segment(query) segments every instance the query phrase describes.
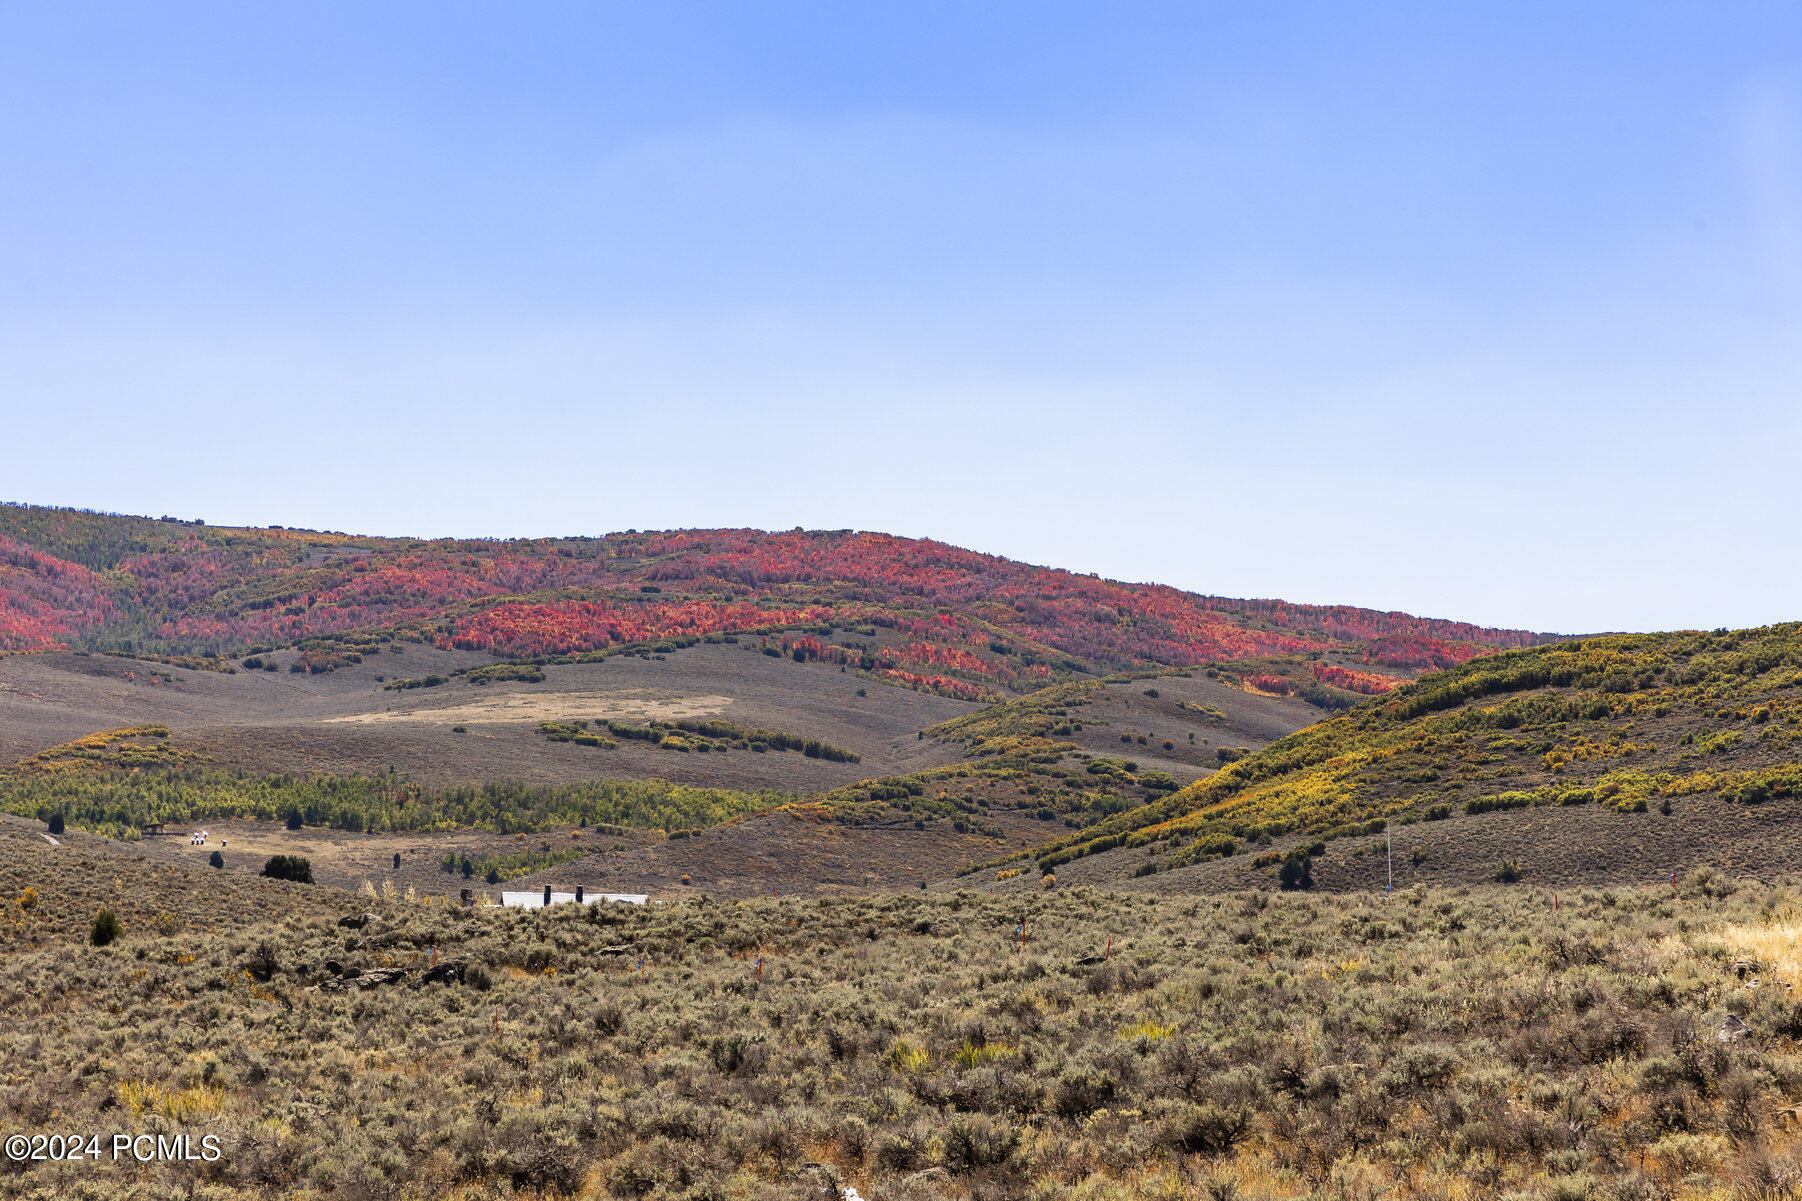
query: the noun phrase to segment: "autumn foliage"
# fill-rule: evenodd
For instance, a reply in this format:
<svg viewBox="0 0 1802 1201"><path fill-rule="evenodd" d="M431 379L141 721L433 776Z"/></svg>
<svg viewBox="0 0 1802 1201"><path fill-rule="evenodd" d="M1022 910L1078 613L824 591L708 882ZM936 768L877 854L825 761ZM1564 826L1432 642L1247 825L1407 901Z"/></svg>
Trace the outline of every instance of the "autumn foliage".
<svg viewBox="0 0 1802 1201"><path fill-rule="evenodd" d="M1265 656L1334 654L1350 661L1410 671L1454 664L1494 649L1534 645L1546 636L1346 607L1232 600L1042 568L931 541L864 532L631 531L594 538L487 541L385 539L316 531L245 529L22 506L0 506L0 652L60 646L164 655L233 656L286 645L303 649L302 670L332 670L376 642L400 638L520 660L609 652L679 639L742 634L777 636L781 654L836 663L910 686L973 696L1043 687L1076 671L1189 666ZM1379 673L1333 666L1316 672L1319 683L1356 692L1383 691Z"/></svg>
<svg viewBox="0 0 1802 1201"><path fill-rule="evenodd" d="M1322 683L1348 691L1371 695L1386 693L1405 681L1396 678L1323 663L1314 663L1311 669L1316 678Z"/></svg>
<svg viewBox="0 0 1802 1201"><path fill-rule="evenodd" d="M0 651L36 650L61 645L78 632L101 625L111 616L112 606L102 582L88 569L40 552L0 535Z"/></svg>

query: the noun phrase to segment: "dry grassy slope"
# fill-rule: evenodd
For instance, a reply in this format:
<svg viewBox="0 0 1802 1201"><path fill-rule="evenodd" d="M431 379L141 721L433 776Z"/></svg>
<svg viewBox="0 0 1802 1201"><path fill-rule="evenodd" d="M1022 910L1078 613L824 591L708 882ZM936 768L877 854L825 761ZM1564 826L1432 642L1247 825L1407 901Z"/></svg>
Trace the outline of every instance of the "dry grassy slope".
<svg viewBox="0 0 1802 1201"><path fill-rule="evenodd" d="M8 704L53 713L59 700L78 722L173 713L175 734L137 739L145 758L203 767L245 766L224 751L249 745L245 731L285 730L302 757L261 767L344 767L311 731L342 726L368 732L381 759L405 759L403 736L434 737L458 754L512 738L517 759L497 758L525 777L559 760L592 766L634 751L645 775L714 772L718 781L800 783L816 793L842 780L862 781L871 767L907 768L936 808L917 826L910 808L867 804L833 822L845 789L825 793L825 802L741 821L697 839L666 839L659 830L612 835L557 829L516 838L475 831L365 833L313 827L291 833L272 821L194 818L179 827L207 825L214 841L198 849L178 837L147 838L125 849L130 856L197 871L207 884L256 871L270 854L308 857L320 886L354 890L365 881L438 893L467 883L438 869L443 855L462 852L475 860L552 845L596 852L521 881L678 896L830 893L917 887L1009 849L1030 848L1063 833L1065 820L1094 820L1093 801L1130 804L1155 793L1125 777L1087 773L1084 758L1131 756L1144 779L1190 780L1203 774L1220 746L1256 745L1306 720L1314 712L1297 699L1254 696L1199 676L1083 685L1080 727L1048 765L1013 767L991 757L964 762L967 747L953 739L896 732L877 744L868 731L925 716L985 714L998 729L1014 731L1013 713L1031 699L982 710L932 695L886 690L861 697L836 670L716 646L656 659L554 668L544 685L450 685L395 694L353 687L354 670L321 678L262 672L231 676L174 670L146 684L140 664L99 657L41 655L15 659ZM546 742L522 705L568 717L575 712L736 713L740 719L804 729L869 752L863 764L835 764L788 753L685 755L626 743L616 750ZM213 849L224 849L227 871L216 877L203 865ZM446 757L437 774L451 777L471 760ZM469 735L452 735L441 714L469 723ZM252 704L260 691L282 699L258 711ZM51 774L33 759L25 778ZM495 712L486 723L470 713L485 705ZM101 754L90 770L103 772L113 759ZM359 720L319 720L320 712ZM711 708L689 704L711 694Z"/></svg>
<svg viewBox="0 0 1802 1201"><path fill-rule="evenodd" d="M0 949L15 951L25 947L85 941L97 912L113 909L125 934L143 936L238 930L268 921L273 915L332 916L356 909L356 899L337 891L264 879L247 870L219 872L206 866L204 851L189 862L177 862L141 845L123 844L69 829L52 845L44 836L44 823L0 814ZM27 887L36 891L36 904L28 909L19 903Z"/></svg>
<svg viewBox="0 0 1802 1201"><path fill-rule="evenodd" d="M1569 887L1655 885L1700 867L1771 881L1802 874L1802 804L1790 799L1750 808L1707 796L1673 806L1673 812L1619 813L1607 809L1550 807L1455 816L1443 821L1398 824L1392 828L1394 888L1493 885L1504 862L1517 863L1521 878L1512 886L1548 893ZM1242 848L1237 854L1141 877L1133 875L1143 864L1169 862L1165 848L1119 848L1057 866L1058 887L1090 885L1173 894L1279 888L1279 866L1257 859L1311 844L1311 836L1290 834ZM1389 881L1382 833L1327 841L1325 853L1312 856L1313 891L1382 893ZM1040 872L1032 870L998 883L994 871L933 883L938 891L993 887L997 893L1040 890Z"/></svg>
<svg viewBox="0 0 1802 1201"><path fill-rule="evenodd" d="M1030 699L987 710L921 693L881 689L857 697L853 681L831 668L705 645L667 658L552 667L545 683L456 684L396 693L357 683L358 668L326 676L197 673L176 669L145 679L144 665L104 656L37 655L11 659L5 702L16 710L59 715L68 727L169 713L174 735L137 739L141 756L62 765L83 775L168 759L177 766L350 770L416 764L408 739L439 739L417 754L441 754L426 779L467 780L460 772L541 779L552 773L685 776L705 783L776 784L823 795L826 802L740 821L700 839L665 839L660 830L599 837L592 831L546 830L518 840L477 830L366 833L318 828L287 832L277 822L194 819L179 826L210 826L214 842L200 849L170 836L133 843L127 855L197 871L205 883L255 873L269 854L310 857L319 886L353 890L366 880L438 893L466 883L437 866L448 852L480 859L543 847L593 849L594 855L522 881L657 894L842 893L917 886L1008 850L1036 847L1077 822L1158 793L1125 777L1087 773L1085 757L1133 757L1143 780L1189 781L1207 772L1219 747L1258 745L1313 716L1301 700L1256 696L1200 676L1082 685L1081 726L1048 765L1009 766L993 756L966 762L967 745L913 727L921 719L982 713L1000 730L1016 730L1012 714ZM789 754L685 754L629 743L606 749L545 741L536 720L550 714L624 717L714 715L816 733L866 754L859 766ZM869 780L871 768L918 783L933 808L916 827L912 804L855 803L856 814L840 811L847 783ZM357 729L374 743L368 759L345 759L317 730ZM206 855L223 848L225 876L204 868ZM267 756L277 734L292 743L292 757ZM452 735L448 713L471 732ZM33 758L26 777L50 773Z"/></svg>
<svg viewBox="0 0 1802 1201"><path fill-rule="evenodd" d="M1243 887L1248 856L1204 861L1208 840L1227 836L1280 849L1347 832L1347 825L1388 817L1407 848L1409 876L1442 883L1487 878L1508 858L1542 883L1652 878L1696 862L1728 863L1737 871L1766 874L1793 864L1802 791L1802 625L1746 631L1593 638L1479 660L1431 677L1289 737L1168 799L1067 837L1050 854L1073 853L1072 861L1053 864L1061 880L1132 880L1147 862L1176 870L1172 875L1137 878L1141 887ZM1377 879L1370 856L1352 858L1354 842L1334 840L1317 876L1322 886L1368 887Z"/></svg>
<svg viewBox="0 0 1802 1201"><path fill-rule="evenodd" d="M262 772L398 773L434 786L500 779L557 784L595 778L662 778L699 785L813 792L956 761L957 750L917 737L920 730L983 708L972 703L865 681L830 665L771 658L745 645L698 645L654 660L624 655L601 662L546 667L544 683L474 684L459 678L437 687L390 691L379 678L420 677L491 662L490 656L412 645L324 675L290 674L287 651L267 656L283 669L230 675L105 656L62 652L0 657L0 762L9 762L96 731L156 722L219 766ZM1120 733L1149 737L1129 753L1187 782L1213 766L1219 746L1259 746L1314 721L1320 712L1296 698L1259 696L1199 675L1109 686L1087 729L1073 741L1098 754L1124 754ZM544 740L539 721L605 717L639 724L652 717L720 717L743 726L783 730L856 751L862 763L837 763L791 754L686 755L630 742L609 750ZM1185 701L1222 709L1224 720L1180 708Z"/></svg>
<svg viewBox="0 0 1802 1201"><path fill-rule="evenodd" d="M224 875L255 876L271 855L293 855L308 859L318 886L360 892L364 884L441 896L482 882L443 872L442 861L446 855L468 855L473 861L524 852L601 849L620 843L636 845L662 834L639 830L604 837L591 830L562 829L515 837L478 828L460 827L454 830L360 833L317 827L289 831L282 823L239 819L213 819L189 824L203 827L212 835L205 846L189 846L186 837L147 837L129 845L131 854L158 864L177 864L198 872L209 882L209 856L217 849L226 863ZM401 855L400 867L394 867L394 855Z"/></svg>
<svg viewBox="0 0 1802 1201"><path fill-rule="evenodd" d="M863 682L833 666L766 657L747 644L697 646L656 659L621 656L601 662L547 667L543 684L508 682L478 685L459 678L434 688L387 691L377 677L420 677L493 661L490 656L413 646L323 675L291 674L284 668L291 653L271 655L283 670L228 675L103 656L56 653L0 657L0 761L9 762L98 730L157 722L218 765L260 772L398 773L433 786L492 780L562 783L597 778L660 778L700 785L812 792L955 760L955 752L917 737L919 730L980 706L936 695ZM628 741L614 750L545 741L540 720L612 717L639 725L649 717L718 716L743 726L782 730L856 751L862 763L835 763L791 753L682 754Z"/></svg>
<svg viewBox="0 0 1802 1201"><path fill-rule="evenodd" d="M1084 728L1064 736L1087 752L1104 756L1125 756L1147 768L1167 771L1186 783L1210 773L1221 764L1217 753L1223 748L1258 749L1320 720L1322 711L1295 697L1264 696L1208 678L1199 672L1187 677L1175 675L1100 685L1090 703L1074 713Z"/></svg>
<svg viewBox="0 0 1802 1201"><path fill-rule="evenodd" d="M1064 832L1069 808L1035 788L1048 780L1028 774L963 775L964 744L919 733L973 713L1008 714L930 694L866 685L830 666L779 659L730 645L702 645L658 659L623 657L601 663L549 667L546 682L476 685L460 680L431 689L384 691L374 677L394 671L387 655L328 675L252 672L224 675L106 657L60 653L0 658L0 734L16 756L116 723L166 722L173 736L153 748L178 750L188 764L253 771L380 773L390 767L427 785L455 785L488 778L553 784L600 777L651 778L819 795L863 781L951 769L950 777L927 775L927 794L981 803L981 829L955 830L952 812L915 829L910 814L866 814L855 827L778 814L689 842L634 834L586 843L604 854L551 872L554 882L668 895L704 890L720 896L918 886L1008 850L1035 846ZM1212 771L1220 747L1256 747L1309 721L1318 712L1296 698L1258 696L1199 675L1084 686L1083 719L1059 765L1082 788L1139 800L1141 794L1085 772L1081 755L1131 758L1140 769L1186 783ZM212 822L216 840L227 840L228 871L255 871L270 853L311 857L320 885L354 889L366 879L436 892L465 882L444 877L435 865L446 853L494 854L563 839L568 831L533 835L525 845L477 831L372 835L314 828L291 834L274 822ZM786 729L858 751L862 763L836 763L791 753L683 754L625 740L617 749L548 742L537 729L540 718L716 716L746 725ZM133 852L166 861L200 866L212 848L193 849L178 839L152 839ZM410 672L443 671L461 665L455 655L410 646L399 658ZM1057 809L1046 821L1027 816L1049 802Z"/></svg>
<svg viewBox="0 0 1802 1201"><path fill-rule="evenodd" d="M636 844L626 851L598 854L506 882L509 889L540 888L548 884L561 891L581 884L592 891L643 892L663 901L698 895L725 898L794 894L824 896L913 889L993 856L1000 845L1031 846L1044 842L1057 829L1020 814L997 812L992 820L1007 833L1006 844L976 833L959 833L939 822L919 831L910 825L856 827L839 824L820 811L803 807L762 814L712 829L697 837Z"/></svg>
<svg viewBox="0 0 1802 1201"><path fill-rule="evenodd" d="M657 841L634 847L629 853L594 856L525 878L516 886L586 887L616 891L641 891L662 897L701 892L717 896L805 893L825 894L916 887L919 882L940 880L997 854L1041 846L1066 830L1059 820L1035 820L1030 814L1054 802L1051 793L1075 788L1137 795L1130 785L1087 773L1085 763L1101 757L1131 759L1142 778L1162 772L1181 783L1201 778L1214 769L1220 747L1259 747L1309 721L1319 712L1298 699L1253 695L1199 675L1065 686L1050 691L1081 699L1067 708L1074 727L1066 735L1044 732L1054 721L1035 712L1036 694L967 714L964 720L930 728L922 744L954 758L973 749L958 737L967 726L1000 739L1012 754L1062 746L1043 767L1075 777L1059 786L1056 774L998 767L1009 758L978 755L964 764L919 776L927 797L945 795L981 805L972 816L1000 830L1002 837L959 831L941 817L919 829L892 814L862 825L823 820L844 793L827 795L825 804L734 821L699 838Z"/></svg>

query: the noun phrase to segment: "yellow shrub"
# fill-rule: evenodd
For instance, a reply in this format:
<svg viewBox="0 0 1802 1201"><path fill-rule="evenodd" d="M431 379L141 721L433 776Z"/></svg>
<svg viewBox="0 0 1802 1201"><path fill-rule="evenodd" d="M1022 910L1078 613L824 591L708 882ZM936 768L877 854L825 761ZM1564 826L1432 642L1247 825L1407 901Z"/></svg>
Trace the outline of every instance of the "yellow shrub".
<svg viewBox="0 0 1802 1201"><path fill-rule="evenodd" d="M1012 1053L1013 1048L1002 1044L988 1043L977 1045L966 1039L954 1054L954 1060L961 1066L968 1069L977 1067Z"/></svg>
<svg viewBox="0 0 1802 1201"><path fill-rule="evenodd" d="M1149 1021L1142 1021L1121 1031L1119 1037L1129 1041L1143 1039L1150 1043L1159 1043L1176 1032L1176 1027Z"/></svg>
<svg viewBox="0 0 1802 1201"><path fill-rule="evenodd" d="M899 1040L890 1047L886 1060L894 1070L901 1072L910 1072L923 1070L930 1064L930 1055L925 1049L915 1046L906 1040Z"/></svg>
<svg viewBox="0 0 1802 1201"><path fill-rule="evenodd" d="M120 1081L116 1089L119 1102L128 1109L134 1119L150 1113L176 1121L188 1121L199 1115L217 1113L223 1109L224 1090L215 1086L200 1085L180 1090L164 1090L156 1085L132 1081Z"/></svg>

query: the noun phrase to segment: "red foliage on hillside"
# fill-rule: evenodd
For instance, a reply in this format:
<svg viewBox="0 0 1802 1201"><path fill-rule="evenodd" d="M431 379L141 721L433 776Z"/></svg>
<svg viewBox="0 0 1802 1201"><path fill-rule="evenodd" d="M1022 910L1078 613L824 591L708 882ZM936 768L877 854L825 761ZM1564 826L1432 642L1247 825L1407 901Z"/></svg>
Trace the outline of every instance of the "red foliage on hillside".
<svg viewBox="0 0 1802 1201"><path fill-rule="evenodd" d="M959 699L975 701L992 699L993 695L990 691L972 683L942 675L924 675L895 668L878 669L877 674L917 690L934 692Z"/></svg>
<svg viewBox="0 0 1802 1201"><path fill-rule="evenodd" d="M1362 672L1331 664L1313 663L1312 672L1321 683L1349 691L1370 695L1380 695L1391 690L1404 681L1374 673Z"/></svg>
<svg viewBox="0 0 1802 1201"><path fill-rule="evenodd" d="M98 626L112 613L113 607L101 580L85 568L26 547L0 535L0 651L38 650L58 646L82 629Z"/></svg>
<svg viewBox="0 0 1802 1201"><path fill-rule="evenodd" d="M1367 643L1362 658L1364 662L1420 670L1438 670L1458 665L1485 652L1487 648L1470 641L1449 644L1437 638L1404 634L1385 634L1372 639ZM1491 642L1490 646L1504 645Z"/></svg>
<svg viewBox="0 0 1802 1201"><path fill-rule="evenodd" d="M226 529L179 522L0 505L0 635L0 649L27 649L66 641L95 648L214 654L373 630L516 658L599 651L675 637L777 629L872 629L888 632L854 653L820 639L811 654L937 689L1028 688L1075 669L1176 666L1297 653L1340 651L1399 670L1450 665L1487 650L1545 642L1546 636L1346 607L1231 600L1041 568L934 542L873 533L730 530L630 532L603 537L483 542L367 538L305 531ZM111 574L104 577L66 560L71 554Z"/></svg>
<svg viewBox="0 0 1802 1201"><path fill-rule="evenodd" d="M1285 628L1314 631L1339 642L1390 640L1438 644L1442 648L1447 641L1477 643L1493 649L1533 646L1551 640L1550 636L1522 630L1491 629L1457 621L1422 618L1399 612L1383 612L1355 607L1302 605L1278 600L1240 600L1206 597L1201 602L1210 609L1245 615Z"/></svg>
<svg viewBox="0 0 1802 1201"><path fill-rule="evenodd" d="M492 651L516 658L605 650L609 647L676 636L743 631L816 622L832 615L832 610L817 605L803 608L767 608L751 603L670 602L611 604L600 602L572 602L545 604L502 603L457 621L454 634L438 639L439 646Z"/></svg>

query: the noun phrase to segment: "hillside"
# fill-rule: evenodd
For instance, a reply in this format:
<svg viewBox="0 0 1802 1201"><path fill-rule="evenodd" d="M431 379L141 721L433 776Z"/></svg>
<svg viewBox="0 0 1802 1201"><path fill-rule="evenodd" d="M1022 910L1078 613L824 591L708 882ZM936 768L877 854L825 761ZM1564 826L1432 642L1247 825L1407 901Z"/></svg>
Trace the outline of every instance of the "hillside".
<svg viewBox="0 0 1802 1201"><path fill-rule="evenodd" d="M152 722L92 733L26 755L0 773L0 809L133 841L149 824L209 825L231 844L230 868L253 870L271 853L312 857L319 882L350 888L368 879L438 891L453 885L436 873L447 855L502 862L503 878L549 872L526 882L654 891L661 896L860 891L936 880L1009 847L1029 847L1164 796L1249 747L1261 746L1308 721L1311 708L1293 697L1257 697L1196 672L1073 683L982 708L892 689L894 699L949 707L963 713L882 748L853 726L846 740L867 752L847 762L806 752L750 740L777 736L711 718L639 717L644 725L583 719L546 723L519 720L503 684L487 697L502 713L454 735L445 724L375 723L375 729L435 729L445 746L479 756L507 748L586 763L590 776L552 784L516 779L482 781L479 760L467 778L438 782L399 773L251 772L219 762L222 731ZM809 680L834 685L840 707L871 704L817 666L742 654L737 661L799 678L792 687L805 696ZM167 861L198 863L211 851L176 838L145 839L146 852ZM749 782L773 773L827 781L805 790L752 787ZM534 703L562 700L600 710L608 693L549 692ZM570 853L540 864L529 854L552 845ZM735 692L742 681L720 671L714 685ZM19 660L37 668L59 659L49 653ZM644 702L644 689L626 689L614 700ZM297 726L286 735L304 749L310 731ZM175 710L170 684L152 692ZM552 674L602 669L584 665L550 668ZM392 758L405 748L395 739L379 746ZM214 673L194 673L199 680L233 683ZM657 743L628 735L663 732ZM923 766L895 772L904 759ZM687 657L650 664L673 668Z"/></svg>
<svg viewBox="0 0 1802 1201"><path fill-rule="evenodd" d="M273 911L299 918L335 918L355 903L344 893L258 877L253 870L219 872L208 867L203 855L183 865L149 853L151 848L69 830L53 839L45 836L39 824L0 813L0 958L34 947L75 945L86 942L95 913L104 908L114 912L124 932L176 936L247 929L267 920Z"/></svg>
<svg viewBox="0 0 1802 1201"><path fill-rule="evenodd" d="M1006 851L1031 848L1192 784L1232 759L1430 670L1548 637L1366 610L1223 599L1026 565L929 541L853 532L672 531L537 540L429 541L0 505L0 808L130 839L150 822L242 822L237 842L276 853L320 852L320 881L354 885L398 850L404 865L376 876L421 884L430 845L461 856L488 835L547 835L580 822L633 832L580 861L539 868L621 887L721 895L915 886ZM158 839L151 853L182 861L184 848ZM669 838L727 823L719 838ZM533 876L533 862L502 856L516 875ZM344 833L376 839L356 849L337 840ZM304 834L280 828L298 813Z"/></svg>
<svg viewBox="0 0 1802 1201"><path fill-rule="evenodd" d="M1700 862L1766 872L1802 863L1802 624L1751 630L1598 637L1497 654L1427 677L1287 737L1165 798L1034 850L1039 867L1076 880L1125 878L1163 887L1243 887L1274 875L1283 852L1311 848L1326 882L1363 887L1386 883L1386 861L1369 840L1387 824L1407 856L1397 880L1469 881L1499 874L1543 881L1646 879Z"/></svg>
<svg viewBox="0 0 1802 1201"><path fill-rule="evenodd" d="M1494 650L1543 643L1549 636L1359 609L1213 597L1033 566L925 540L849 531L767 533L753 530L630 531L598 537L495 541L419 540L284 529L230 529L180 521L6 504L0 507L0 650L74 649L162 657L222 671L281 647L280 671L324 674L397 644L480 655L449 670L470 672L484 663L663 652L704 639L753 634L776 655L846 666L872 680L973 700L1023 692L1078 675L1234 661L1248 686L1338 705L1393 686L1398 680Z"/></svg>

